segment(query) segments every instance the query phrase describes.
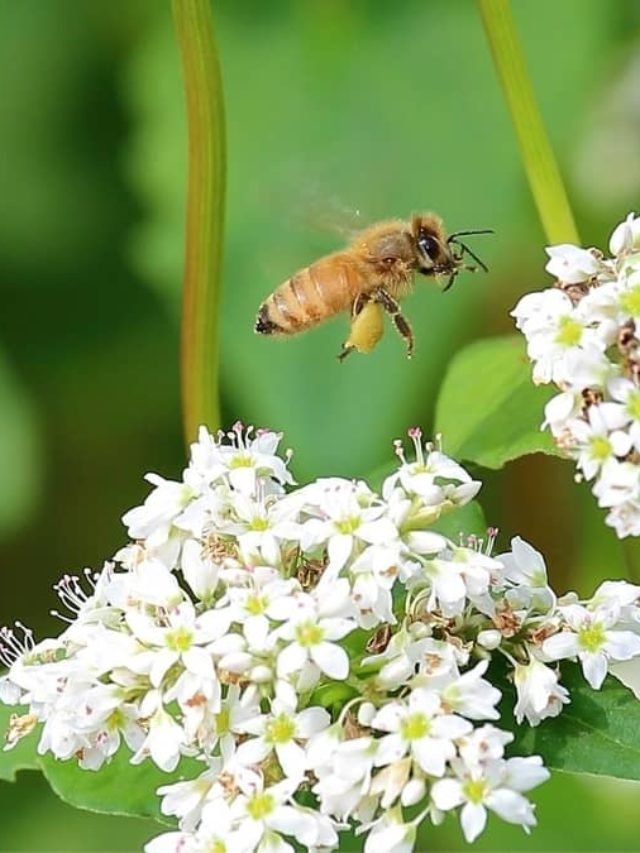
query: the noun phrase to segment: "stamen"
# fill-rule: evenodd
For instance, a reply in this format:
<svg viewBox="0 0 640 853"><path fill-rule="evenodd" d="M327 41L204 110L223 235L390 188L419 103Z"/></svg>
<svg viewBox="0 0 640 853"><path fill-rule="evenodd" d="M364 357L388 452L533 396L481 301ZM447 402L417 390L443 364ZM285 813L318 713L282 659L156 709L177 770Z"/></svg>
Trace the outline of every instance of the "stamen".
<svg viewBox="0 0 640 853"><path fill-rule="evenodd" d="M495 527L487 527L487 543L485 553L487 556L491 556L496 540L499 534L499 528Z"/></svg>
<svg viewBox="0 0 640 853"><path fill-rule="evenodd" d="M34 648L35 644L32 630L23 625L23 623L17 621L13 624L15 629L22 632L22 638L18 637L15 631L5 627L0 627L0 661L6 666L10 668L18 659L27 654Z"/></svg>

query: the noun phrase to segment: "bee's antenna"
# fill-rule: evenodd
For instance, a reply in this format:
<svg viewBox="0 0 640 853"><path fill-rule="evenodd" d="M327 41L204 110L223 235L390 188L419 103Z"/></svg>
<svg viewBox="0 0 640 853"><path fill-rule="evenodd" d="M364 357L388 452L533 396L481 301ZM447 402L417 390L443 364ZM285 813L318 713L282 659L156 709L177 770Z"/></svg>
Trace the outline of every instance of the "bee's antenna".
<svg viewBox="0 0 640 853"><path fill-rule="evenodd" d="M488 268L484 262L464 243L456 239L452 240L449 237L448 243L452 242L460 247L464 253L466 253L472 257L480 267L483 271L488 272Z"/></svg>
<svg viewBox="0 0 640 853"><path fill-rule="evenodd" d="M448 243L454 241L455 243L455 238L462 236L466 236L484 234L491 234L495 233L493 229L475 229L473 230L463 230L455 232L450 235L447 240Z"/></svg>
<svg viewBox="0 0 640 853"><path fill-rule="evenodd" d="M453 284L456 277L458 270L453 270L455 271L452 271L446 284L442 292L445 292L450 289Z"/></svg>

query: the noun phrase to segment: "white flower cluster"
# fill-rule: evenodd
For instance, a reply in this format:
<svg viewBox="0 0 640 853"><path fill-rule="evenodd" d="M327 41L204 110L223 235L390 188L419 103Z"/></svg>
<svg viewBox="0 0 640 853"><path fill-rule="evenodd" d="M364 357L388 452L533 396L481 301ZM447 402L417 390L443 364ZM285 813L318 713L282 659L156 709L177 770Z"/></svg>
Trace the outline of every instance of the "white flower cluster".
<svg viewBox="0 0 640 853"><path fill-rule="evenodd" d="M609 246L611 258L596 249L587 250L571 245L560 245L547 249L550 259L545 269L556 278L556 286L523 296L512 313L526 338L529 356L534 363L533 378L535 383L553 383L561 390L546 406L543 427L548 427L560 447L576 460L580 478L593 482L593 492L600 506L609 510L605 521L615 529L619 537L640 535L640 338L637 326L640 316L640 219L632 214L613 231Z"/></svg>
<svg viewBox="0 0 640 853"><path fill-rule="evenodd" d="M130 749L133 764L149 759L166 772L175 770L185 756L202 764L196 778L160 787L163 814L177 817L178 827L148 842L147 853L284 853L298 847L311 851L338 849L341 831L366 833L365 852L413 851L419 825L457 809L466 840L473 841L484 829L488 810L527 830L535 824L534 808L524 794L549 777L539 756L504 756L513 734L498 727L500 692L507 671L516 686L515 718L533 725L560 713L569 698L554 660L578 658L592 687L601 686L610 663L640 654L640 588L624 582L604 583L592 599L581 603L574 594L558 602L549 587L543 557L517 537L506 554L491 556L497 530L489 531L486 543L469 536L455 543L431 528L440 516L473 499L480 486L465 470L410 430L417 458L409 462L398 443L399 466L377 494L364 483L329 477L286 492L293 479L277 451L279 436L270 432L250 433L239 426L214 438L203 429L180 483L149 476L153 489L144 504L123 517L132 541L96 574L64 578L56 588L68 614L62 635L36 644L23 626L0 632L1 654L10 671L0 679L0 700L29 707L12 717L6 746L10 747L41 724L38 750L97 772L120 749Z"/></svg>

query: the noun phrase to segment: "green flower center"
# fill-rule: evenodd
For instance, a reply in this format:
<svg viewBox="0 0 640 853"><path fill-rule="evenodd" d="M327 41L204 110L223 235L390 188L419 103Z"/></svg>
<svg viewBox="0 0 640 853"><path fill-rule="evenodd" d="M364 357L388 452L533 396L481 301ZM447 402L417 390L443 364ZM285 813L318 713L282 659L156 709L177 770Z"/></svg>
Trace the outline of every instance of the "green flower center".
<svg viewBox="0 0 640 853"><path fill-rule="evenodd" d="M125 727L126 721L126 717L120 708L115 708L106 720L106 726L109 731L116 731Z"/></svg>
<svg viewBox="0 0 640 853"><path fill-rule="evenodd" d="M636 420L640 420L640 392L634 391L629 394L626 405L627 412L632 419Z"/></svg>
<svg viewBox="0 0 640 853"><path fill-rule="evenodd" d="M215 722L216 732L218 736L228 733L230 726L230 714L228 708L223 708L219 713L215 715Z"/></svg>
<svg viewBox="0 0 640 853"><path fill-rule="evenodd" d="M251 615L261 615L265 610L268 605L268 599L264 596L252 595L247 598L245 605L245 610Z"/></svg>
<svg viewBox="0 0 640 853"><path fill-rule="evenodd" d="M477 805L482 803L486 795L487 789L487 785L485 781L481 779L475 780L470 779L463 786L463 791L468 800L472 803Z"/></svg>
<svg viewBox="0 0 640 853"><path fill-rule="evenodd" d="M252 457L248 454L238 454L230 460L228 464L229 468L233 469L242 468L248 468L253 467L254 462Z"/></svg>
<svg viewBox="0 0 640 853"><path fill-rule="evenodd" d="M261 517L257 517L252 519L250 523L250 529L257 531L264 531L269 529L270 525L268 520Z"/></svg>
<svg viewBox="0 0 640 853"><path fill-rule="evenodd" d="M595 653L599 651L606 641L605 630L601 624L596 623L584 627L579 630L578 637L580 645L584 650L591 653Z"/></svg>
<svg viewBox="0 0 640 853"><path fill-rule="evenodd" d="M257 821L262 820L274 811L276 804L275 798L270 793L256 793L247 803L247 811L251 818Z"/></svg>
<svg viewBox="0 0 640 853"><path fill-rule="evenodd" d="M636 286L622 294L620 298L620 305L624 311L634 317L640 316L640 285L636 285Z"/></svg>
<svg viewBox="0 0 640 853"><path fill-rule="evenodd" d="M324 635L324 630L318 625L311 622L305 622L296 626L295 633L296 639L299 644L304 647L309 647L317 645L323 641Z"/></svg>
<svg viewBox="0 0 640 853"><path fill-rule="evenodd" d="M178 652L184 652L190 649L193 642L193 633L187 628L182 626L167 633L165 643L170 650Z"/></svg>
<svg viewBox="0 0 640 853"><path fill-rule="evenodd" d="M569 347L576 346L580 343L583 332L583 327L575 320L569 316L565 316L559 319L558 329L555 340L558 344Z"/></svg>
<svg viewBox="0 0 640 853"><path fill-rule="evenodd" d="M418 712L407 716L402 722L400 728L400 732L403 738L408 741L420 740L428 734L431 728L430 720L423 714Z"/></svg>
<svg viewBox="0 0 640 853"><path fill-rule="evenodd" d="M335 526L340 533L349 535L355 532L360 527L361 521L358 516L352 516L336 522Z"/></svg>
<svg viewBox="0 0 640 853"><path fill-rule="evenodd" d="M589 441L589 449L591 458L596 461L603 462L607 460L611 456L613 451L611 443L608 438L601 436L594 436Z"/></svg>
<svg viewBox="0 0 640 853"><path fill-rule="evenodd" d="M222 841L218 839L219 840L215 840L210 844L208 853L227 853L228 848L226 844Z"/></svg>
<svg viewBox="0 0 640 853"><path fill-rule="evenodd" d="M265 737L266 742L275 745L288 743L293 739L296 732L295 721L284 713L281 713L267 724L266 728Z"/></svg>

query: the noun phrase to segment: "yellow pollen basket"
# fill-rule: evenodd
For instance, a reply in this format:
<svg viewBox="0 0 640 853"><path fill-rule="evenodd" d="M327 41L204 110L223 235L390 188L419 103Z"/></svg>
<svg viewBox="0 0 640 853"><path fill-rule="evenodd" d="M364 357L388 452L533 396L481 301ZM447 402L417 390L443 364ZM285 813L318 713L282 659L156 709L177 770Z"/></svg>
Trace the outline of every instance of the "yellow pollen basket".
<svg viewBox="0 0 640 853"><path fill-rule="evenodd" d="M354 349L361 353L371 353L382 337L384 328L383 321L383 310L380 304L369 301L352 321L349 336L343 347L349 350Z"/></svg>

